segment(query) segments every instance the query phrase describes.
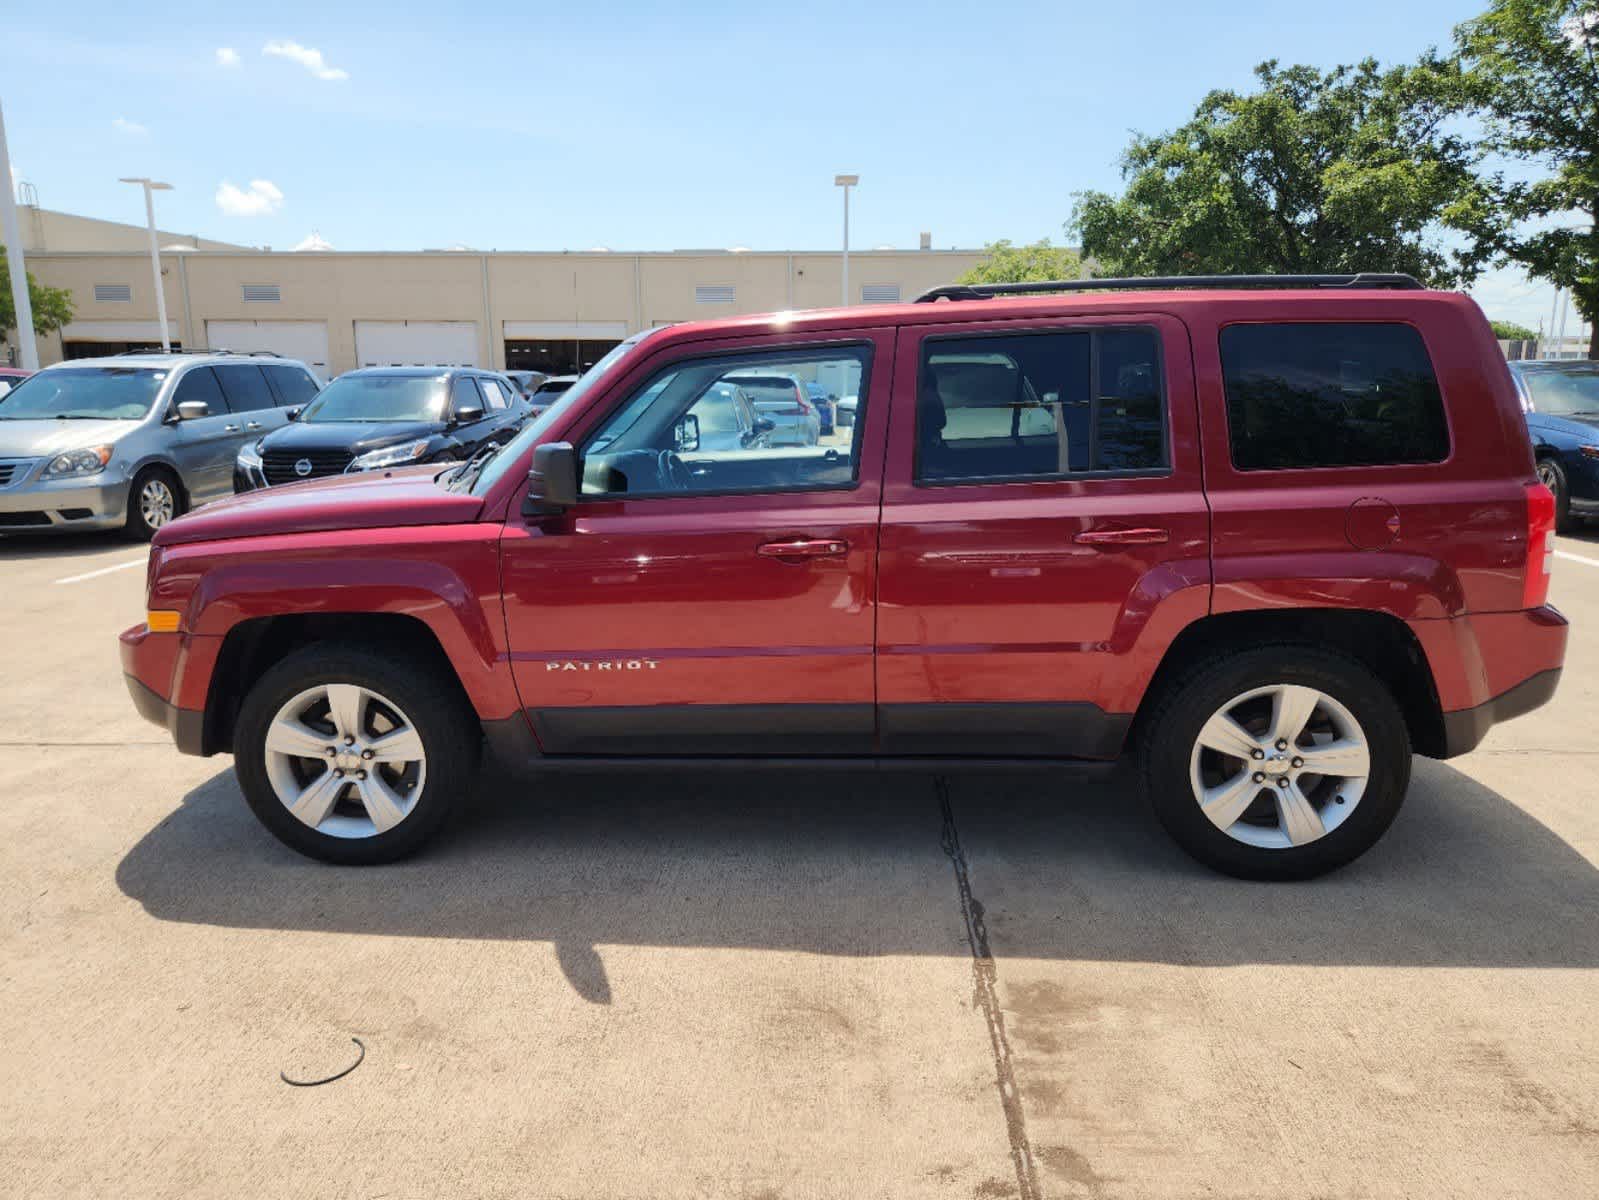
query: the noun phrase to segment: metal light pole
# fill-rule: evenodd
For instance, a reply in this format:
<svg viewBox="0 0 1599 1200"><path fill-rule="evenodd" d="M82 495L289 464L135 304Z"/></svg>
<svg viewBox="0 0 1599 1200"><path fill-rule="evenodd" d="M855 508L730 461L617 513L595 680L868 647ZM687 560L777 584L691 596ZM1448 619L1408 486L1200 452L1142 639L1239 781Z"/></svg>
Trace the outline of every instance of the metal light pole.
<svg viewBox="0 0 1599 1200"><path fill-rule="evenodd" d="M158 247L158 237L154 214L152 192L158 190L172 190L171 185L142 177L130 178L120 178L120 182L142 185L146 211L150 252L157 305L160 334L163 351L169 353L171 349Z"/></svg>
<svg viewBox="0 0 1599 1200"><path fill-rule="evenodd" d="M10 171L10 163L4 128L3 113L0 113L0 216L9 267L21 367L25 370L37 371L39 364L25 261L16 215L14 189Z"/></svg>
<svg viewBox="0 0 1599 1200"><path fill-rule="evenodd" d="M847 307L850 303L849 270L849 202L850 188L859 184L859 176L854 174L837 174L835 178L835 185L843 188L843 236L842 259L842 304Z"/></svg>

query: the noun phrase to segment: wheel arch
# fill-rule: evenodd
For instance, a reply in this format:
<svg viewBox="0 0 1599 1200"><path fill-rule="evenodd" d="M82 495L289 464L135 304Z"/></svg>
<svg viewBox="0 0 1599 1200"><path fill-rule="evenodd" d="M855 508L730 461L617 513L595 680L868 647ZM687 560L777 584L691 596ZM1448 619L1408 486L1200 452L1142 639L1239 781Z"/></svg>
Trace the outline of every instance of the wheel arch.
<svg viewBox="0 0 1599 1200"><path fill-rule="evenodd" d="M1404 621L1385 612L1328 609L1248 610L1204 616L1185 627L1165 652L1137 709L1129 735L1129 745L1137 745L1144 734L1145 725L1164 692L1191 667L1200 661L1269 641L1297 641L1342 653L1362 664L1385 684L1403 711L1411 744L1417 753L1441 758L1446 750L1441 701L1429 661L1416 635Z"/></svg>

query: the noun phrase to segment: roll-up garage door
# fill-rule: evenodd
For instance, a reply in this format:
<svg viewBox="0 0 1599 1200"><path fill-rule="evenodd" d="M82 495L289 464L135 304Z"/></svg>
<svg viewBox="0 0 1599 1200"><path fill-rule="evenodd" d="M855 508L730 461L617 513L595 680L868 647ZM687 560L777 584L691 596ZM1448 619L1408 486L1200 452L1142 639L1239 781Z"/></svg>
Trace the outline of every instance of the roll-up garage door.
<svg viewBox="0 0 1599 1200"><path fill-rule="evenodd" d="M479 357L478 328L475 322L375 321L355 321L355 337L358 365L362 367L400 365L477 366Z"/></svg>
<svg viewBox="0 0 1599 1200"><path fill-rule="evenodd" d="M206 344L213 349L225 349L243 353L255 351L268 351L303 362L324 378L327 374L329 343L327 323L318 321L258 320L207 320L206 325Z"/></svg>

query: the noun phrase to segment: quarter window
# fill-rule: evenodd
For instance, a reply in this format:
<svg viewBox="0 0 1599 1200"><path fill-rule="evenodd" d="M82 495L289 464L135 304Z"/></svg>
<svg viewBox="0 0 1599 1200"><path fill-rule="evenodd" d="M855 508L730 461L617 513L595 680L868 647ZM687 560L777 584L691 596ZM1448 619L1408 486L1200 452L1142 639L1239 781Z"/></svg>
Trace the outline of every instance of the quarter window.
<svg viewBox="0 0 1599 1200"><path fill-rule="evenodd" d="M1056 478L1088 473L1157 471L1167 467L1160 343L1155 331L1143 327L1092 329L928 340L924 345L918 384L916 479L928 483L969 479Z"/></svg>
<svg viewBox="0 0 1599 1200"><path fill-rule="evenodd" d="M852 487L857 480L861 422L823 437L820 416L806 385L819 382L829 393L866 395L870 348L851 348L713 357L680 362L656 374L619 406L582 449L582 493L588 496L658 496L688 493L771 492Z"/></svg>
<svg viewBox="0 0 1599 1200"><path fill-rule="evenodd" d="M1222 329L1220 336L1232 461L1239 470L1373 466L1436 462L1449 456L1449 436L1437 380L1420 334L1411 326L1393 323L1238 324Z"/></svg>

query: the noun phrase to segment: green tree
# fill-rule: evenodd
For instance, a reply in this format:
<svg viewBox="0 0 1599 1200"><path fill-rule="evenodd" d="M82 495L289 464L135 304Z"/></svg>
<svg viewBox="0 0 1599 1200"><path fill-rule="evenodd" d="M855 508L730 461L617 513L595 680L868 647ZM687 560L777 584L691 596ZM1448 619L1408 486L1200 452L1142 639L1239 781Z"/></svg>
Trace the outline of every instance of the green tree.
<svg viewBox="0 0 1599 1200"><path fill-rule="evenodd" d="M1599 0L1494 0L1486 12L1455 29L1456 42L1466 74L1468 103L1484 118L1487 149L1539 168L1544 178L1506 185L1502 190L1504 210L1519 226L1507 246L1507 256L1531 274L1570 289L1579 313L1594 326L1588 357L1599 358Z"/></svg>
<svg viewBox="0 0 1599 1200"><path fill-rule="evenodd" d="M30 271L27 278L35 332L43 335L58 330L72 319L74 308L69 290L40 284ZM15 328L17 322L11 287L9 269L4 248L0 246L0 336Z"/></svg>
<svg viewBox="0 0 1599 1200"><path fill-rule="evenodd" d="M960 276L958 283L993 283L1042 281L1079 278L1082 263L1077 253L1065 247L1053 246L1047 238L1031 244L1016 246L1006 239L985 246L986 259Z"/></svg>
<svg viewBox="0 0 1599 1200"><path fill-rule="evenodd" d="M1537 339L1538 335L1534 330L1514 322L1496 320L1490 322L1495 337L1503 340L1524 341Z"/></svg>
<svg viewBox="0 0 1599 1200"><path fill-rule="evenodd" d="M1082 250L1105 274L1408 272L1436 285L1457 285L1473 279L1496 253L1499 227L1491 180L1478 178L1479 151L1450 125L1463 85L1458 66L1432 57L1415 66L1381 69L1373 59L1323 72L1307 65L1280 69L1274 60L1256 67L1257 89L1246 93L1218 89L1203 98L1190 121L1168 134L1134 136L1121 161L1125 190L1120 197L1093 191L1078 194L1070 227L1080 233Z"/></svg>

